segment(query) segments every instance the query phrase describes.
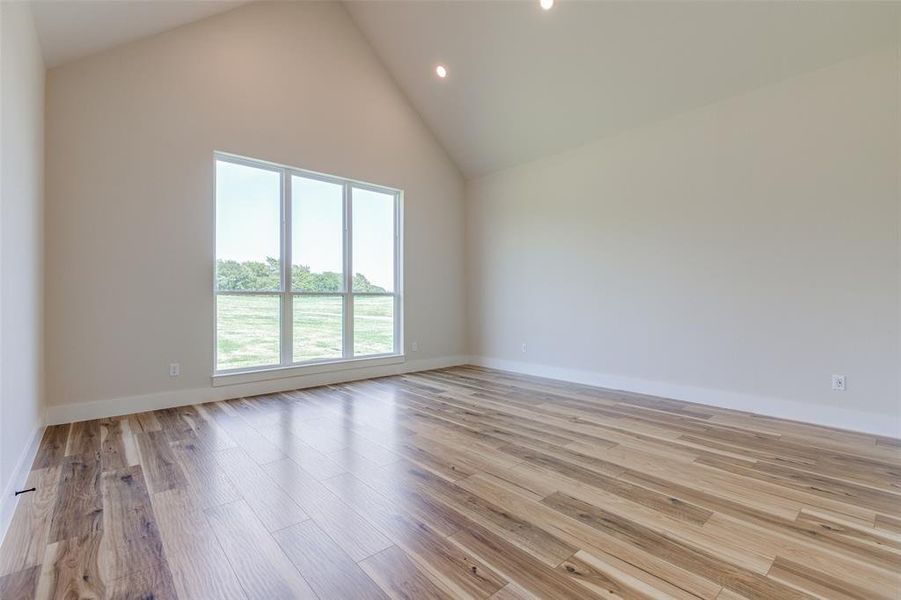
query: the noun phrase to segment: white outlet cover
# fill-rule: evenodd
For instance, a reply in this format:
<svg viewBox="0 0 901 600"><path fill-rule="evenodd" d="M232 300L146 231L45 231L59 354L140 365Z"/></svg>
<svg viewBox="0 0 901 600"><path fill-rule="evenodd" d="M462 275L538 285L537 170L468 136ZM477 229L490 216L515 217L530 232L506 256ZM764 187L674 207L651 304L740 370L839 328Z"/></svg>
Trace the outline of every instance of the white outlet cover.
<svg viewBox="0 0 901 600"><path fill-rule="evenodd" d="M832 375L832 389L835 391L846 391L846 380L845 376L841 375Z"/></svg>

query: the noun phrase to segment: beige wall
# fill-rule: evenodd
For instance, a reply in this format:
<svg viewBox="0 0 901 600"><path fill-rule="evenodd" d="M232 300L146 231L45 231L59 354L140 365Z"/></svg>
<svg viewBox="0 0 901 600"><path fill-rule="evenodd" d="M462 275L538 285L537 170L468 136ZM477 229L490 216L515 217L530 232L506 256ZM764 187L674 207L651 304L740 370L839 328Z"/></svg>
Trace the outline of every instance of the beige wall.
<svg viewBox="0 0 901 600"><path fill-rule="evenodd" d="M437 365L468 352L486 364L806 420L899 435L901 205L899 201L899 49L864 56L586 146L469 182L464 237L463 179L361 38L341 6L331 2L252 5L53 69L47 79L46 365L51 422L261 391L259 387L212 388L213 150L222 150L406 189L406 343L410 364ZM831 392L832 373L848 376L848 392ZM324 375L272 384L289 387L329 380ZM181 362L182 377L168 378L168 363Z"/></svg>
<svg viewBox="0 0 901 600"><path fill-rule="evenodd" d="M13 506L11 488L22 484L21 469L27 472L30 446L41 424L42 396L42 370L41 351L42 329L43 179L43 134L44 68L29 5L0 3L0 157L0 494L0 538L4 532Z"/></svg>
<svg viewBox="0 0 901 600"><path fill-rule="evenodd" d="M180 399L198 400L245 393L249 388L210 388L213 355L213 151L220 150L405 189L406 338L409 359L427 365L464 353L463 230L463 179L361 38L340 3L257 3L50 70L47 79L47 394L52 420L82 416L64 407L85 402L125 399L125 404L105 404L98 411ZM168 376L169 362L181 363L181 377ZM409 353L411 342L419 341L419 353ZM288 388L302 382L282 382Z"/></svg>
<svg viewBox="0 0 901 600"><path fill-rule="evenodd" d="M899 49L889 48L580 148L472 181L467 190L468 311L471 352L486 364L847 427L901 435L899 387ZM847 375L847 392L831 391L831 374Z"/></svg>

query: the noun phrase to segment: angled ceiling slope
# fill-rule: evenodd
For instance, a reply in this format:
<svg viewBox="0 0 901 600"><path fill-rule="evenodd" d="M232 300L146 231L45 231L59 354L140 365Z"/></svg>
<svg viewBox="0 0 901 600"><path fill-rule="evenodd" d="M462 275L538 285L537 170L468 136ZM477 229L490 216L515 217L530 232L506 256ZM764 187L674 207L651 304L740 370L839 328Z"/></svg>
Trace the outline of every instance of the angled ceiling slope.
<svg viewBox="0 0 901 600"><path fill-rule="evenodd" d="M49 68L125 43L183 25L243 5L247 0L37 0L31 3L45 64Z"/></svg>
<svg viewBox="0 0 901 600"><path fill-rule="evenodd" d="M835 63L897 41L899 4L856 2L600 2L558 0L552 11L541 11L537 1L505 2L428 1L346 2L349 12L397 81L463 171L471 178L565 150L614 133L707 104L781 79ZM449 76L442 81L433 75L437 63L448 65Z"/></svg>

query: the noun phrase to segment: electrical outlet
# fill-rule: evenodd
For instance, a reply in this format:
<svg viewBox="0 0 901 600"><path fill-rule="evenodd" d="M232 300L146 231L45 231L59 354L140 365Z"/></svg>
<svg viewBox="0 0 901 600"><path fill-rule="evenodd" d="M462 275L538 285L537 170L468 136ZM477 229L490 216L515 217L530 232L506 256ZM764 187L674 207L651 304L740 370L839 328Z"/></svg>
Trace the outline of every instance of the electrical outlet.
<svg viewBox="0 0 901 600"><path fill-rule="evenodd" d="M527 351L527 347L526 343L522 343L521 346L521 351L522 353L526 353Z"/></svg>
<svg viewBox="0 0 901 600"><path fill-rule="evenodd" d="M846 377L843 375L832 375L832 390L837 391L846 391Z"/></svg>
<svg viewBox="0 0 901 600"><path fill-rule="evenodd" d="M169 373L170 377L178 377L180 374L180 364L178 363L171 363L169 366Z"/></svg>
<svg viewBox="0 0 901 600"><path fill-rule="evenodd" d="M417 352L418 350L418 342L414 342L416 341L412 342L411 347L412 352Z"/></svg>

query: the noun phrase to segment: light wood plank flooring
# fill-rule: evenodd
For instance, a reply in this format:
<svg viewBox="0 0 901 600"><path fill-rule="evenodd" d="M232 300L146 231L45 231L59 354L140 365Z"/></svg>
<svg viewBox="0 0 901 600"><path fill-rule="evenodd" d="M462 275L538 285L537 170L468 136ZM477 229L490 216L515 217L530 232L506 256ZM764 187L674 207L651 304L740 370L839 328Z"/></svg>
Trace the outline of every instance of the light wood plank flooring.
<svg viewBox="0 0 901 600"><path fill-rule="evenodd" d="M713 408L470 367L461 367L51 427L45 432L28 484L37 490L23 495L0 553L1 598L367 599L386 598L695 598L731 600L745 598L900 598L901 588L901 442Z"/></svg>

